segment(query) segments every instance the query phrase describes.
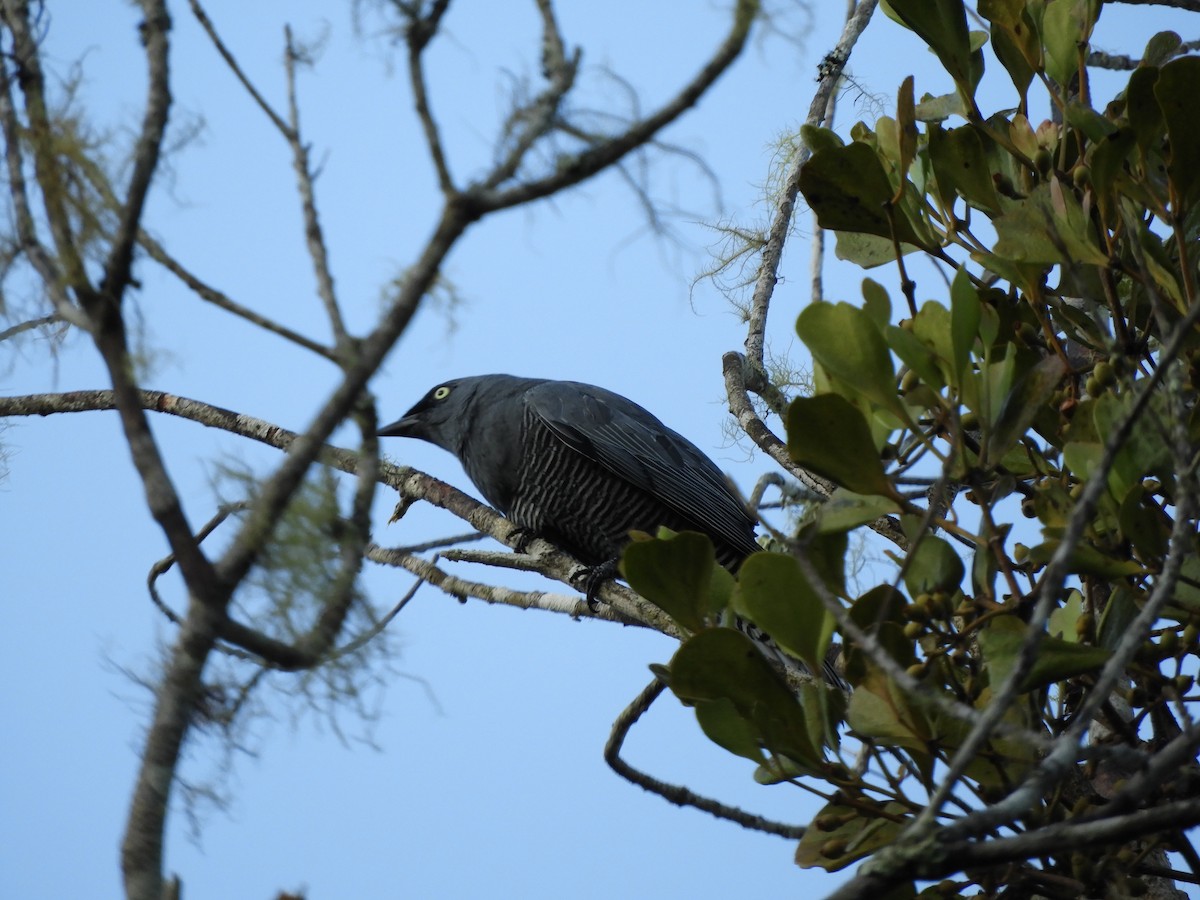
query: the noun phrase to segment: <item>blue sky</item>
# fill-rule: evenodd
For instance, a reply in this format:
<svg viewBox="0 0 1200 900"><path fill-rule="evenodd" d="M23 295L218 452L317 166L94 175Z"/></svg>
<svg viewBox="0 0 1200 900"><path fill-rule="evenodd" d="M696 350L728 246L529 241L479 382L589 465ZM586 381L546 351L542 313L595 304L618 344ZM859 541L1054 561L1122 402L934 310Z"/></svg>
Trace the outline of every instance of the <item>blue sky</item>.
<svg viewBox="0 0 1200 900"><path fill-rule="evenodd" d="M839 877L796 869L790 844L668 805L617 778L600 758L611 722L673 651L670 640L635 629L457 601L425 588L391 627L394 654L369 748L352 739L363 729L346 716L347 746L316 716L257 724L223 782L232 804L206 816L197 842L180 814L171 818L167 870L181 874L187 896L262 897L304 887L311 897L696 897L830 891ZM776 136L801 122L814 87L815 66L840 31L841 4L820 4L800 45L769 38L758 43L666 139L701 153L719 179L723 208L693 167L667 159L656 167L655 195L693 213L676 223L679 245L647 235L633 196L612 174L537 207L508 212L475 226L453 253L445 273L463 299L452 310L428 304L373 383L384 419L396 418L437 381L495 370L595 382L634 398L698 444L747 491L769 463L726 438L720 355L745 339L738 317L709 282L690 288L716 240L707 224L724 215L756 223L769 214L762 194ZM148 671L157 640L171 637L144 590L147 569L167 551L145 508L114 414L93 413L12 422L0 437L9 455L0 526L7 625L0 640L0 715L9 723L0 768L0 897L120 896L117 850L149 699L121 670ZM326 37L318 66L300 80L303 126L323 169L316 189L338 288L352 329L363 332L379 308L379 287L409 263L430 230L437 199L402 73L387 38L355 35L345 4L224 1L208 6L215 23L264 93L282 106L281 25L289 21L301 38ZM147 227L196 272L240 301L318 338L327 337L304 249L287 149L221 65L182 3L173 4L175 122L203 117L201 137L173 157L148 210ZM147 262L137 303L158 360L146 384L300 429L334 383L332 368L198 302ZM504 74L536 77L538 36L532 3L455 4L430 59L435 105L459 179L484 170L505 105ZM566 39L583 45L589 79L581 105L621 109L625 96L598 74L606 66L638 87L644 109L668 97L723 34L725 3L564 3L559 16ZM111 3L52 5L47 46L60 74L82 56L81 106L120 141L137 119L142 73L132 6ZM680 704L666 696L629 738L626 758L659 777L784 820L806 822L817 805L796 788L755 786L749 764L709 745ZM917 95L949 89L916 39L880 15L850 62L857 85L843 96L838 131L879 115L869 96L879 94L889 110L903 75L917 71ZM192 521L201 522L213 512L212 460L231 453L265 473L276 454L184 421L153 422ZM39 339L3 350L0 389L10 394L105 387L94 351L76 336L55 354ZM808 298L808 217L802 215L774 298L771 348L804 363L791 325ZM393 497L378 497L379 543L402 544L463 530L460 522L428 510L386 527ZM1150 34L1178 20L1152 6L1120 20L1106 12L1100 45L1136 54ZM468 488L456 460L429 445L391 440L388 455ZM370 569L366 585L384 609L410 586L404 573ZM862 273L829 257L827 296L855 300ZM214 776L212 745L198 741L182 772L194 779ZM991 71L992 97L1006 97L1007 77ZM937 296L941 283L925 273L918 295ZM788 25L803 31L808 18L798 10ZM516 584L506 572L471 574Z"/></svg>

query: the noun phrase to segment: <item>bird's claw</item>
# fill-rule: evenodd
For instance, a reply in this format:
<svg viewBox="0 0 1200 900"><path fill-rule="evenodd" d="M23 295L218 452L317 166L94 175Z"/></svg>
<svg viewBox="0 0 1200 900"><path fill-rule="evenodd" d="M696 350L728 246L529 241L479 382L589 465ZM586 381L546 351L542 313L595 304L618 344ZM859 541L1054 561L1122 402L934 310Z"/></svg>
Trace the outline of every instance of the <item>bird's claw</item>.
<svg viewBox="0 0 1200 900"><path fill-rule="evenodd" d="M597 595L604 582L614 579L619 573L618 560L614 558L598 565L584 568L583 574L583 587L587 604L592 613L597 612L600 606L600 601Z"/></svg>
<svg viewBox="0 0 1200 900"><path fill-rule="evenodd" d="M526 554L529 545L537 536L532 530L524 526L515 526L509 533L509 538L513 543L513 549L515 553Z"/></svg>

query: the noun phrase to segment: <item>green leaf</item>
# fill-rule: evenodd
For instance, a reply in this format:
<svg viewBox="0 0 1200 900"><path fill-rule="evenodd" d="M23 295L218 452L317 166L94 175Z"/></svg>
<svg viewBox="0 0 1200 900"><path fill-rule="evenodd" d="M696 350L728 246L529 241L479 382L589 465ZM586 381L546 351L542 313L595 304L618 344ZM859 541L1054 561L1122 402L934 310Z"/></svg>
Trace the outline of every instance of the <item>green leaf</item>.
<svg viewBox="0 0 1200 900"><path fill-rule="evenodd" d="M1200 118L1197 114L1197 91L1200 84L1200 57L1184 56L1171 61L1161 68L1154 92L1163 115L1169 139L1170 155L1168 174L1181 203L1189 207L1200 198Z"/></svg>
<svg viewBox="0 0 1200 900"><path fill-rule="evenodd" d="M1092 186L1104 215L1110 217L1115 214L1116 204L1116 196L1115 187L1124 174L1125 163L1136 144L1136 137L1132 128L1128 126L1123 126L1090 147L1088 159L1092 174L1091 178Z"/></svg>
<svg viewBox="0 0 1200 900"><path fill-rule="evenodd" d="M872 670L868 678L858 686L851 696L847 710L847 723L856 734L903 747L919 755L928 756L931 741L935 738L934 731L926 715L904 695L896 685L876 670Z"/></svg>
<svg viewBox="0 0 1200 900"><path fill-rule="evenodd" d="M1191 615L1200 614L1200 556L1193 554L1186 557L1181 565L1180 576L1172 603Z"/></svg>
<svg viewBox="0 0 1200 900"><path fill-rule="evenodd" d="M1082 604L1083 597L1079 590L1073 589L1068 594L1067 601L1060 607L1051 613L1048 623L1048 631L1052 637L1059 638L1074 643L1078 643L1078 637L1076 625L1083 611Z"/></svg>
<svg viewBox="0 0 1200 900"><path fill-rule="evenodd" d="M801 126L800 133L801 140L809 149L812 154L824 149L839 149L845 146L844 140L831 129L805 123Z"/></svg>
<svg viewBox="0 0 1200 900"><path fill-rule="evenodd" d="M1026 0L978 0L978 14L990 22L1010 29L1019 26L1025 13Z"/></svg>
<svg viewBox="0 0 1200 900"><path fill-rule="evenodd" d="M820 672L834 629L834 621L812 586L802 573L796 560L787 554L763 553L749 557L740 570L734 598L734 609L764 630L787 652L803 661L814 672Z"/></svg>
<svg viewBox="0 0 1200 900"><path fill-rule="evenodd" d="M1099 669L1112 655L1107 649L1067 641L1048 636L1042 636L1033 665L1020 681L1019 690L1023 693ZM1011 616L1002 616L991 621L989 625L978 632L978 638L992 685L996 690L1006 680L1016 664L1028 632L1025 624Z"/></svg>
<svg viewBox="0 0 1200 900"><path fill-rule="evenodd" d="M937 127L929 127L929 154L943 203L952 207L956 192L971 206L993 215L1001 211L1000 201L996 192L982 138L973 126L964 126L948 130Z"/></svg>
<svg viewBox="0 0 1200 900"><path fill-rule="evenodd" d="M1040 64L1041 46L1036 27L1027 10L1025 0L981 0L978 5L979 13L992 22L991 35L993 51L1008 73L1022 100L1021 106L1024 107L1028 89Z"/></svg>
<svg viewBox="0 0 1200 900"><path fill-rule="evenodd" d="M887 515L900 512L900 508L895 501L881 496L867 496L853 492L843 488L837 488L828 500L819 506L817 527L821 533L844 533Z"/></svg>
<svg viewBox="0 0 1200 900"><path fill-rule="evenodd" d="M1037 185L1026 199L1002 201L1003 214L993 221L998 235L993 249L996 256L1019 263L1069 264L1086 263L1101 266L1108 265L1108 257L1098 246L1092 227L1073 192L1065 189L1056 177L1049 182Z"/></svg>
<svg viewBox="0 0 1200 900"><path fill-rule="evenodd" d="M805 714L781 678L767 662L751 639L732 628L709 628L698 633L683 643L670 662L670 688L681 701L692 704L723 699L731 703L737 714L755 731L762 746L783 755L812 772L819 770L823 761L820 751L810 738Z"/></svg>
<svg viewBox="0 0 1200 900"><path fill-rule="evenodd" d="M945 361L947 375L953 374L953 361L955 356L951 336L951 313L946 307L935 301L930 300L922 305L912 323L912 332L922 343L934 349L937 359Z"/></svg>
<svg viewBox="0 0 1200 900"><path fill-rule="evenodd" d="M802 311L797 321L797 332L814 358L829 374L876 404L905 418L907 414L898 396L894 368L887 346L880 331L863 310L843 302L834 304L822 302L811 304Z"/></svg>
<svg viewBox="0 0 1200 900"><path fill-rule="evenodd" d="M956 91L948 94L934 96L926 93L916 105L914 112L916 120L929 123L940 122L954 115L960 116L965 118L969 112L967 105L963 102L962 95Z"/></svg>
<svg viewBox="0 0 1200 900"><path fill-rule="evenodd" d="M683 532L667 539L636 540L627 545L621 559L621 571L633 590L661 609L686 630L694 632L704 628L707 620L713 612L710 586L715 565L715 556L712 542L707 536L692 532Z"/></svg>
<svg viewBox="0 0 1200 900"><path fill-rule="evenodd" d="M739 715L733 702L727 698L722 697L715 699L695 702L695 714L702 730L709 739L733 754L743 757L759 764L765 764L766 758L759 745L758 733L753 726Z"/></svg>
<svg viewBox="0 0 1200 900"><path fill-rule="evenodd" d="M977 79L972 60L972 53L963 0L889 0L889 5L904 24L918 34L938 56L943 66L966 96L972 96Z"/></svg>
<svg viewBox="0 0 1200 900"><path fill-rule="evenodd" d="M1001 459L1015 443L1023 437L1042 407L1048 402L1067 371L1066 363L1054 355L1045 357L1021 378L1006 398L990 431L987 447L988 459L995 461Z"/></svg>
<svg viewBox="0 0 1200 900"><path fill-rule="evenodd" d="M1058 0L1048 4L1043 18L1042 31L1046 54L1045 67L1047 74L1061 85L1067 85L1078 71L1080 63L1078 47L1090 29L1085 17L1087 12L1085 3L1080 0Z"/></svg>
<svg viewBox="0 0 1200 900"><path fill-rule="evenodd" d="M1126 585L1117 585L1104 608L1101 618L1098 633L1098 644L1108 650L1115 650L1138 614L1138 607L1134 600L1133 593Z"/></svg>
<svg viewBox="0 0 1200 900"><path fill-rule="evenodd" d="M1140 61L1140 65L1157 67L1163 65L1175 56L1182 42L1180 35L1173 31L1164 31L1156 34L1149 39Z"/></svg>
<svg viewBox="0 0 1200 900"><path fill-rule="evenodd" d="M885 336L891 349L907 366L917 373L923 384L936 391L944 387L946 382L939 365L939 359L931 348L922 341L911 331L895 326L888 326L885 330ZM949 369L949 361L945 362Z"/></svg>
<svg viewBox="0 0 1200 900"><path fill-rule="evenodd" d="M1167 553L1170 529L1166 516L1154 503L1141 483L1136 483L1130 489L1121 503L1118 519L1122 535L1133 544L1141 558L1145 560L1163 559Z"/></svg>
<svg viewBox="0 0 1200 900"><path fill-rule="evenodd" d="M875 150L864 142L856 141L842 148L827 146L813 154L800 172L800 189L809 205L816 214L820 225L834 231L859 232L893 238L893 226L887 212L893 196L893 188ZM919 246L924 245L906 217L898 213L894 216L896 240Z"/></svg>
<svg viewBox="0 0 1200 900"><path fill-rule="evenodd" d="M899 202L907 184L907 175L917 151L918 133L916 126L914 99L914 78L909 74L902 83L898 96L896 124L899 154L899 185L893 197L893 203Z"/></svg>
<svg viewBox="0 0 1200 900"><path fill-rule="evenodd" d="M826 805L807 829L796 850L795 861L802 868L818 867L832 872L843 868L851 863L895 842L898 835L908 823L907 809L898 802L882 803L863 797L853 806L835 802ZM906 885L908 892L879 898L879 900L902 900L915 894L911 884ZM831 847L839 851L830 854ZM836 822L838 827L829 827ZM872 813L872 806L878 811Z"/></svg>
<svg viewBox="0 0 1200 900"><path fill-rule="evenodd" d="M964 563L952 546L942 538L928 535L922 537L912 553L904 575L905 585L911 596L939 591L951 594L960 587L965 571Z"/></svg>
<svg viewBox="0 0 1200 900"><path fill-rule="evenodd" d="M1126 91L1126 112L1137 139L1138 144L1144 154L1157 147L1163 137L1164 125L1163 113L1156 95L1156 86L1160 73L1160 68L1148 66L1136 69L1131 75Z"/></svg>
<svg viewBox="0 0 1200 900"><path fill-rule="evenodd" d="M981 316L981 305L978 293L971 281L965 266L960 266L951 285L951 333L954 352L954 364L957 377L956 381L960 382L970 360L979 328Z"/></svg>
<svg viewBox="0 0 1200 900"><path fill-rule="evenodd" d="M1118 453L1109 477L1110 485L1116 497L1124 497L1127 491L1148 476L1156 476L1166 483L1175 472L1170 447L1162 438L1158 423L1170 420L1165 396L1160 393L1152 397L1137 427L1133 428ZM1093 416L1097 435L1106 437L1113 433L1136 401L1131 391L1118 394L1106 392L1094 403Z"/></svg>
<svg viewBox="0 0 1200 900"><path fill-rule="evenodd" d="M894 264L896 260L896 248L893 240L878 235L858 232L838 231L835 235L835 255L840 260L851 262L865 270L888 264ZM902 256L922 249L912 244L901 241L900 252Z"/></svg>
<svg viewBox="0 0 1200 900"><path fill-rule="evenodd" d="M797 397L789 406L787 417L788 452L797 463L858 493L892 497L896 493L886 475L867 423L860 411L842 396L830 393L811 397Z"/></svg>
<svg viewBox="0 0 1200 900"><path fill-rule="evenodd" d="M1076 545L1070 554L1069 565L1071 572L1078 575L1091 575L1110 580L1116 580L1133 576L1142 576L1148 574L1143 566L1132 560L1116 558L1105 554L1088 544L1080 542ZM1046 541L1030 549L1029 560L1035 565L1043 565L1048 563L1062 542L1055 539Z"/></svg>
<svg viewBox="0 0 1200 900"><path fill-rule="evenodd" d="M864 300L863 310L882 332L891 322L891 304L887 290L879 283L869 278L864 278L861 288Z"/></svg>

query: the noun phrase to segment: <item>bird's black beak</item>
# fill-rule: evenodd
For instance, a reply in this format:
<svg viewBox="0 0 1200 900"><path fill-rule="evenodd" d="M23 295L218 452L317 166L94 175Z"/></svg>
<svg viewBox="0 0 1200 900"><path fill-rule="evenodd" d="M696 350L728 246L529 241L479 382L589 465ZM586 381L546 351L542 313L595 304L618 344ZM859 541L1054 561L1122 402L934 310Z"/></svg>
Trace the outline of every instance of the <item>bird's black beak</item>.
<svg viewBox="0 0 1200 900"><path fill-rule="evenodd" d="M419 416L410 414L378 430L377 435L383 436L423 437L422 423Z"/></svg>

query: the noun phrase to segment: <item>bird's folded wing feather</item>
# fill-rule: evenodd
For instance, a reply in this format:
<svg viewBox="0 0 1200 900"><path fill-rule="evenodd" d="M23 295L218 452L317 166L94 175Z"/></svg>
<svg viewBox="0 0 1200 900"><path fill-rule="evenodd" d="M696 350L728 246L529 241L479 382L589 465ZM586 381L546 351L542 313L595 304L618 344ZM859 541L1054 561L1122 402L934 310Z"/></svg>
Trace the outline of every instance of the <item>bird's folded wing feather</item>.
<svg viewBox="0 0 1200 900"><path fill-rule="evenodd" d="M529 390L525 398L531 410L565 443L636 486L647 491L669 507L737 547L751 551L756 548L750 536L753 521L721 471L693 445L633 402L604 389L567 382L547 382Z"/></svg>

